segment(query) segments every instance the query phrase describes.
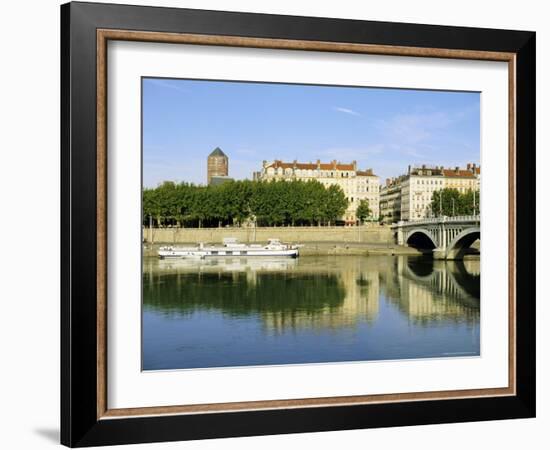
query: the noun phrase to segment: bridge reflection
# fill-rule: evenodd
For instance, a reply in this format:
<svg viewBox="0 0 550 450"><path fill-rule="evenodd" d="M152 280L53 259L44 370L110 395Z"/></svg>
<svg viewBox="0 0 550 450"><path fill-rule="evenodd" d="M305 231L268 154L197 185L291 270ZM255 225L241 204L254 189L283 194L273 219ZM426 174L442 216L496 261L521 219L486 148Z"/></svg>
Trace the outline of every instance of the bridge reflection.
<svg viewBox="0 0 550 450"><path fill-rule="evenodd" d="M267 332L280 333L289 329L349 329L364 324L371 327L380 319L382 305L390 306L411 321L421 325L442 322L479 323L479 261L435 261L430 258L399 256L304 257L294 260L228 259L197 261L182 260L162 261L152 258L144 258L144 285L143 294L144 306L170 314L186 315L202 309L213 309L232 316L258 315Z"/></svg>
<svg viewBox="0 0 550 450"><path fill-rule="evenodd" d="M392 282L384 284L389 288L387 294L389 299L413 321L423 324L441 321L475 323L479 322L479 261L435 261L430 258L398 258L395 262L395 267L391 273L398 276L393 276Z"/></svg>

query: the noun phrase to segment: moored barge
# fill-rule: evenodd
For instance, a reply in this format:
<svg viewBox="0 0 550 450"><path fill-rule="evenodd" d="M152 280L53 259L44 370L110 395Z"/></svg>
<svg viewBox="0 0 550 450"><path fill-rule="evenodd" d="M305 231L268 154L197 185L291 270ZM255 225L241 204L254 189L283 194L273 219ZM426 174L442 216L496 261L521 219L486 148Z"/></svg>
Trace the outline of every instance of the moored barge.
<svg viewBox="0 0 550 450"><path fill-rule="evenodd" d="M184 247L170 246L166 246L160 247L158 254L161 259L172 258L197 258L201 259L215 257L286 257L295 258L299 256L299 246L297 245L283 243L278 239L269 239L267 244L244 244L240 243L234 238L225 238L222 245L205 245L201 243L195 246Z"/></svg>

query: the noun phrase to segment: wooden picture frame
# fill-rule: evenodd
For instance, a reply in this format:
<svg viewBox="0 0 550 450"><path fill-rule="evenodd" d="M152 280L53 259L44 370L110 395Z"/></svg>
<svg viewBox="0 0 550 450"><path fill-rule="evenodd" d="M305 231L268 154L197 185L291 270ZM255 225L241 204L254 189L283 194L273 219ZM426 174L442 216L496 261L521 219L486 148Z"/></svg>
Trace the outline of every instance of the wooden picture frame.
<svg viewBox="0 0 550 450"><path fill-rule="evenodd" d="M61 140L62 144L61 167L62 181L61 278L61 442L69 446L84 446L302 432L530 417L535 415L535 55L535 33L530 32L332 19L85 3L76 2L61 6ZM116 40L352 53L506 61L509 68L509 243L509 386L504 388L304 399L275 400L260 402L217 403L197 406L181 405L128 409L109 409L107 402L106 326L107 222L107 181L106 53L108 40Z"/></svg>

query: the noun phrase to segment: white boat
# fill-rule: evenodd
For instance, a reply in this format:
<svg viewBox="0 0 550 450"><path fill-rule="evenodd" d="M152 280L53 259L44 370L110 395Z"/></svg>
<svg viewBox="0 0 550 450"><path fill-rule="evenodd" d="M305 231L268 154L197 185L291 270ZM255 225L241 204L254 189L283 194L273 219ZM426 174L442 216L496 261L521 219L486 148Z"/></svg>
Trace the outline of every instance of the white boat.
<svg viewBox="0 0 550 450"><path fill-rule="evenodd" d="M161 259L157 262L150 262L155 269L168 272L172 271L177 273L189 271L196 274L197 268L202 272L219 273L230 273L237 272L242 273L269 272L284 272L295 269L297 266L298 259L296 258L273 256L275 257L236 257L206 258L202 259L196 258L173 258Z"/></svg>
<svg viewBox="0 0 550 450"><path fill-rule="evenodd" d="M201 243L195 246L186 247L166 246L160 247L158 254L161 259L172 258L198 258L202 259L216 257L288 257L295 258L299 256L298 245L287 244L283 243L278 239L269 239L267 244L263 245L259 244L243 244L238 242L236 238L225 238L222 245L205 245Z"/></svg>

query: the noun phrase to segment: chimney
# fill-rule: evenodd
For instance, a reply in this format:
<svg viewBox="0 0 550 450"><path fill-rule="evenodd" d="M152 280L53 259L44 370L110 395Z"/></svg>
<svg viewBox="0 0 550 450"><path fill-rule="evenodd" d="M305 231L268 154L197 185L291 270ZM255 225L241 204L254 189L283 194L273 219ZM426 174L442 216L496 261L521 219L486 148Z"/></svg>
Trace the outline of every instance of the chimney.
<svg viewBox="0 0 550 450"><path fill-rule="evenodd" d="M316 164L317 164L317 168L320 169L321 163L320 159L317 159Z"/></svg>
<svg viewBox="0 0 550 450"><path fill-rule="evenodd" d="M296 158L293 162L294 169L296 169L297 165L297 161Z"/></svg>
<svg viewBox="0 0 550 450"><path fill-rule="evenodd" d="M424 164L422 164L422 169L426 169L426 165Z"/></svg>
<svg viewBox="0 0 550 450"><path fill-rule="evenodd" d="M459 166L456 166L455 168L455 172L458 173L459 171Z"/></svg>
<svg viewBox="0 0 550 450"><path fill-rule="evenodd" d="M337 162L338 161L334 160L331 162L334 169L336 169Z"/></svg>
<svg viewBox="0 0 550 450"><path fill-rule="evenodd" d="M355 171L357 171L357 161L355 160L352 161L353 169Z"/></svg>
<svg viewBox="0 0 550 450"><path fill-rule="evenodd" d="M391 184L391 180L390 178L386 178L385 182L386 186L389 186Z"/></svg>
<svg viewBox="0 0 550 450"><path fill-rule="evenodd" d="M262 161L262 165L264 168L267 164L267 161L265 160Z"/></svg>
<svg viewBox="0 0 550 450"><path fill-rule="evenodd" d="M467 166L467 170L471 170L472 168L472 167L471 163L468 163Z"/></svg>
<svg viewBox="0 0 550 450"><path fill-rule="evenodd" d="M411 165L408 165L408 174L412 173L411 172Z"/></svg>

